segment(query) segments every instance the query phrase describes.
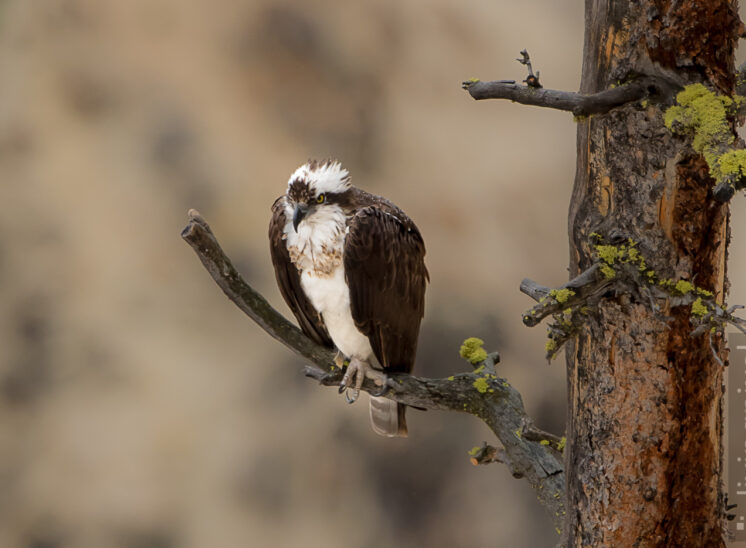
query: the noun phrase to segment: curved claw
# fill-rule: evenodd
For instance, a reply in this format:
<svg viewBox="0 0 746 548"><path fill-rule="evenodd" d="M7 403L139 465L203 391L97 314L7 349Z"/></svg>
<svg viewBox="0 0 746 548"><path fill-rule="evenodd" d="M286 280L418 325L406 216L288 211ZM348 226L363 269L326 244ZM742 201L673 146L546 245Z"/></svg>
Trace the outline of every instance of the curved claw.
<svg viewBox="0 0 746 548"><path fill-rule="evenodd" d="M353 389L352 392L352 396L350 396L350 390L346 390L345 393L345 399L348 404L352 404L356 402L359 396L359 390Z"/></svg>
<svg viewBox="0 0 746 548"><path fill-rule="evenodd" d="M353 403L358 399L363 383L366 377L374 380L375 383L383 386L382 390L373 395L375 396L384 394L389 390L386 386L387 377L381 372L373 369L369 363L358 358L352 357L342 380L339 385L339 393L345 393L345 398L348 403Z"/></svg>

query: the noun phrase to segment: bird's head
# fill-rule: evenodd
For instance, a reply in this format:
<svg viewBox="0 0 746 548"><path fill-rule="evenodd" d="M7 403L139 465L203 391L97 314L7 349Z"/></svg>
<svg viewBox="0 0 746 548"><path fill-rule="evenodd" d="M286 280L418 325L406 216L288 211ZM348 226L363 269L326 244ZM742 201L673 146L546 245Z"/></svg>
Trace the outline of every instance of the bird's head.
<svg viewBox="0 0 746 548"><path fill-rule="evenodd" d="M329 160L321 162L311 160L297 169L291 176L288 183L287 196L287 203L292 212L292 218L293 226L296 232L301 222L325 212L339 211L351 187L349 173L337 161Z"/></svg>

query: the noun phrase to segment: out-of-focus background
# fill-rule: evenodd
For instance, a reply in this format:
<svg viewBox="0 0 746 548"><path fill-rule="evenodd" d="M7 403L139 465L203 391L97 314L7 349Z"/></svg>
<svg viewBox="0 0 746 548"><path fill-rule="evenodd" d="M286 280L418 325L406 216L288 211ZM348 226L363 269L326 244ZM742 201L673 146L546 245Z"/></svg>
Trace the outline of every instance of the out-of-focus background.
<svg viewBox="0 0 746 548"><path fill-rule="evenodd" d="M562 358L549 367L543 359L544 328L523 328L519 314L532 303L517 290L523 276L556 286L567 278L566 212L574 173L575 127L570 115L498 101L475 103L459 86L464 78L525 78L525 69L514 60L527 47L546 87L578 88L583 36L583 2L399 0L278 2L270 0L0 0L0 540L0 547L401 547L550 546L557 536L525 481L513 480L504 465L474 468L465 451L493 436L476 418L448 413L409 411L410 439L384 440L369 429L366 403L349 406L338 393L303 379L300 360L253 325L225 298L178 235L192 206L204 215L243 274L281 310L287 312L275 284L265 237L271 203L284 191L289 174L309 157L338 157L351 172L354 184L394 200L416 220L426 239L431 278L416 370L421 376L441 376L469 368L456 355L462 339L478 335L503 356L500 372L521 390L527 407L541 427L562 432L566 391ZM746 302L746 207L738 197L734 202L730 272L733 302Z"/></svg>

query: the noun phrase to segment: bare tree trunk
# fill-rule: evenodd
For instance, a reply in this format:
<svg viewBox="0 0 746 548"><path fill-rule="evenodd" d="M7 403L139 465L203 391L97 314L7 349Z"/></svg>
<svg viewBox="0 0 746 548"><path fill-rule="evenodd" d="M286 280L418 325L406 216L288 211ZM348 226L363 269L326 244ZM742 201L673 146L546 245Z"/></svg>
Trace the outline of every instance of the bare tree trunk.
<svg viewBox="0 0 746 548"><path fill-rule="evenodd" d="M568 504L567 542L568 546L723 546L722 461L722 416L723 374L706 335L690 336L690 307L665 298L653 303L636 293L608 293L574 342L567 347L569 401L566 464ZM728 237L728 206L712 199L713 184L705 159L690 148L690 140L673 134L664 125L663 116L666 106L642 101L578 121L578 167L569 213L571 278L590 267L597 260L599 235L607 243L634 241L659 279L686 280L717 294L721 303L727 289L725 265ZM589 94L612 88L637 75L659 76L680 86L699 81L724 94L734 93L733 53L738 30L737 3L726 0L646 0L635 2L587 0L585 45L581 93ZM713 344L722 358L726 352L721 336Z"/></svg>

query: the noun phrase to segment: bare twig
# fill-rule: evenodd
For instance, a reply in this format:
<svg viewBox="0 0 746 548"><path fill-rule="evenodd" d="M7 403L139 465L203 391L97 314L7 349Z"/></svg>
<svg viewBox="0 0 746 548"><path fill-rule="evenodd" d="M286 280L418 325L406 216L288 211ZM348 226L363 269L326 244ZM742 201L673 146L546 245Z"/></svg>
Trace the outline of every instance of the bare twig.
<svg viewBox="0 0 746 548"><path fill-rule="evenodd" d="M564 474L561 460L553 450L537 441L525 439L521 435L523 425L531 422L523 406L521 394L507 382L494 374L494 365L500 358L494 354L489 354L484 366L472 372L457 374L445 379L427 379L404 374L390 375L387 397L410 406L470 413L481 419L490 427L502 444L506 460L514 476L526 478L549 513L556 527L561 528L564 520ZM268 304L265 299L245 282L224 253L207 223L195 210L190 210L188 223L181 235L194 250L214 280L228 297L243 311L273 337L310 362L305 368L305 374L325 385L337 386L343 375L342 370L335 364L333 352L317 345ZM380 388L367 378L362 389L370 392L379 392Z"/></svg>
<svg viewBox="0 0 746 548"><path fill-rule="evenodd" d="M658 79L653 77L642 77L625 84L590 95L584 95L580 93L533 87L529 85L524 86L504 81L483 82L478 80L463 81L462 86L475 100L492 99L507 99L521 104L537 106L567 111L576 116L584 116L607 113L614 108L650 97L661 95L665 92L669 94L669 87Z"/></svg>
<svg viewBox="0 0 746 548"><path fill-rule="evenodd" d="M520 52L522 57L516 60L520 63L527 66L528 72L528 76L523 82L527 84L527 86L534 88L543 88L539 81L539 72L533 73L530 57L526 49L525 49Z"/></svg>

